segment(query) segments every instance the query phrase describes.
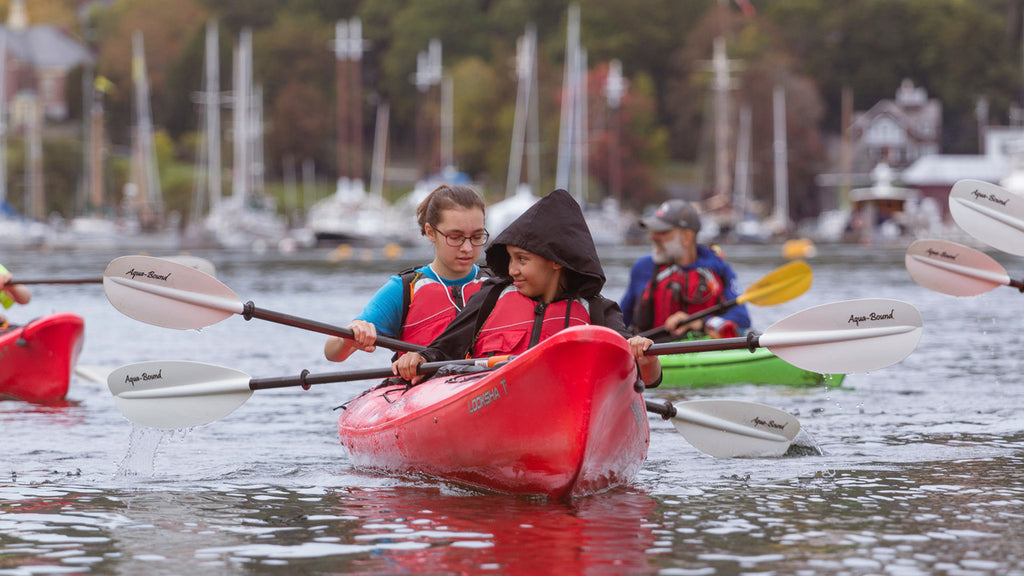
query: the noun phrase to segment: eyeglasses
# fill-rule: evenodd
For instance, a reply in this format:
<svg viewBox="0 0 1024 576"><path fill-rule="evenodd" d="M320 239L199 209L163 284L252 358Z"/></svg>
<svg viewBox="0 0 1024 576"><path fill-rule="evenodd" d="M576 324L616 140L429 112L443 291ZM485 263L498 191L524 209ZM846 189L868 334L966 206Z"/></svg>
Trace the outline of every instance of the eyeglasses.
<svg viewBox="0 0 1024 576"><path fill-rule="evenodd" d="M489 232L485 231L468 236L461 234L447 234L430 223L431 228L444 237L448 246L453 247L462 247L467 239L472 246L483 246L489 239Z"/></svg>

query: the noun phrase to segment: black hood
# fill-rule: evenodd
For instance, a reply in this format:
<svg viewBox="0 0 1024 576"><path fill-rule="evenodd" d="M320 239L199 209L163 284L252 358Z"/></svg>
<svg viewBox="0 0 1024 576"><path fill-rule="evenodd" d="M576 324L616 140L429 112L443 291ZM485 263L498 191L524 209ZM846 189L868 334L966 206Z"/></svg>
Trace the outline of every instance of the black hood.
<svg viewBox="0 0 1024 576"><path fill-rule="evenodd" d="M498 235L486 250L486 263L493 273L504 278L509 278L509 257L506 247L510 245L523 249L560 264L567 270L568 289L571 296L589 298L600 294L605 278L593 240L579 204L565 190L557 189L539 200Z"/></svg>

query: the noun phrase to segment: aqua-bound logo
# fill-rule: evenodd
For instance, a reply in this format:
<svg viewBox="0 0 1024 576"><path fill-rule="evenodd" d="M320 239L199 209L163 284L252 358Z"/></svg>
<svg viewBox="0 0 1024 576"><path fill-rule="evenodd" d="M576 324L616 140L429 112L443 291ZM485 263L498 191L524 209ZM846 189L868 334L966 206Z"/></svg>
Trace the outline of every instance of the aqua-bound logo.
<svg viewBox="0 0 1024 576"><path fill-rule="evenodd" d="M768 428L776 430L784 430L787 424L780 424L773 419L765 420L758 416L751 420L755 427L759 427Z"/></svg>
<svg viewBox="0 0 1024 576"><path fill-rule="evenodd" d="M991 193L987 194L983 193L976 189L970 194L977 200L981 199L990 201L997 204L1003 205L1007 205L1009 202L1009 197L1003 199Z"/></svg>
<svg viewBox="0 0 1024 576"><path fill-rule="evenodd" d="M847 323L855 323L859 328L860 322L869 322L887 320L894 320L894 309L892 309L887 313L882 313L872 312L868 314L859 316L852 313Z"/></svg>
<svg viewBox="0 0 1024 576"><path fill-rule="evenodd" d="M938 251L931 248L926 249L926 255L930 257L936 257L942 259L955 261L959 255L957 254L950 254L944 250Z"/></svg>
<svg viewBox="0 0 1024 576"><path fill-rule="evenodd" d="M124 274L130 276L133 280L139 277L144 277L146 278L167 281L171 273L169 273L162 275L152 270L147 272L138 271L133 268Z"/></svg>
<svg viewBox="0 0 1024 576"><path fill-rule="evenodd" d="M137 382L163 379L162 374L162 369L157 372L152 374L144 372L136 376L130 374L126 374L125 383L132 384L133 388Z"/></svg>

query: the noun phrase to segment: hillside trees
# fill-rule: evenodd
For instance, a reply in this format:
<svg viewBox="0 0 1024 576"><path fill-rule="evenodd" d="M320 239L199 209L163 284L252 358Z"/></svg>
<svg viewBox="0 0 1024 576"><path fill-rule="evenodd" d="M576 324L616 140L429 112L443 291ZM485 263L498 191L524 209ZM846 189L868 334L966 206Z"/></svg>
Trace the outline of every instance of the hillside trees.
<svg viewBox="0 0 1024 576"><path fill-rule="evenodd" d="M581 0L581 41L588 51L591 73L596 76L613 57L621 60L637 110L624 110L625 160L653 172L665 161L700 162L707 152L710 79L707 68L714 36L725 33L730 57L742 62L732 104L749 103L754 117L752 160L756 195L769 200L771 193L771 88L782 84L787 92L790 181L796 207L813 196L813 175L823 169L823 132L838 132L842 89L851 88L858 111L893 95L902 78L909 78L943 103L945 152L976 152L975 99L987 97L994 123L1006 122L1010 106L1021 103L1019 0L855 0L837 3L802 0L753 0L757 13L744 18L735 3L710 0ZM459 167L489 185L491 196L503 193L515 96L515 41L529 22L537 25L544 186L553 184L568 0L348 0L326 3L310 0L123 0L93 11L80 34L96 43L99 73L112 80L116 88L107 98L108 125L115 148L127 144L131 118L130 39L134 29L144 32L155 123L179 142L179 159L187 159L189 135L198 126L194 94L202 84L203 29L209 17L220 22L222 90L230 90L231 48L242 26L253 27L256 80L264 86L268 178L277 178L282 157L313 158L321 172L334 173L335 104L334 61L329 47L337 20L360 16L366 45L362 60L364 143L372 142L374 106L381 101L390 102L392 160L415 163L417 114L438 112L436 103L425 108L412 80L418 55L434 37L442 41L444 66L455 85L455 160ZM607 154L592 151L593 183L607 189ZM662 193L657 179L633 178L643 201ZM40 0L40 15L63 3ZM54 17L68 21L71 13L54 8ZM590 94L597 107L602 95Z"/></svg>

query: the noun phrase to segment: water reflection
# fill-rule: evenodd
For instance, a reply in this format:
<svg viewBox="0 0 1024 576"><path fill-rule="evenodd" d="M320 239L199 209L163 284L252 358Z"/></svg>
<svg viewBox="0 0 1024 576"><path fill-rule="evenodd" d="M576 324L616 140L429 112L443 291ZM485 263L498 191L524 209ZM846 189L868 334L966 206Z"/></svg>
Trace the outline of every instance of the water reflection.
<svg viewBox="0 0 1024 576"><path fill-rule="evenodd" d="M435 574L468 573L534 574L879 574L1013 574L1022 571L1019 532L1024 529L1023 459L1001 457L821 474L765 484L739 480L704 485L686 494L659 497L630 488L566 503L479 494L412 480L374 488L340 487L332 489L218 485L203 490L123 491L0 486L0 574L76 572L174 574L244 568L246 572L326 574Z"/></svg>
<svg viewBox="0 0 1024 576"><path fill-rule="evenodd" d="M650 517L658 504L654 498L628 489L567 503L464 492L438 486L396 486L371 489L360 488L287 490L274 487L222 487L206 492L157 491L104 494L27 489L17 493L11 486L0 489L0 575L6 567L36 565L38 572L53 572L73 566L93 565L97 571L119 571L116 566L146 566L147 573L184 573L184 566L207 567L251 566L255 572L271 572L258 568L286 565L306 573L474 573L482 571L509 574L613 574L650 572L648 551L657 545Z"/></svg>
<svg viewBox="0 0 1024 576"><path fill-rule="evenodd" d="M625 490L572 502L531 501L512 497L458 492L448 488L391 487L377 490L348 489L334 490L324 498L321 513L303 513L304 506L276 506L272 513L262 512L259 527L263 534L275 534L265 542L201 550L196 553L261 561L321 557L303 564L306 569L319 569L350 573L473 573L484 571L507 574L533 574L640 573L648 570L647 550L655 540L647 518L657 504L651 497Z"/></svg>
<svg viewBox="0 0 1024 576"><path fill-rule="evenodd" d="M750 310L759 329L792 313L822 303L865 296L898 298L918 306L926 323L920 346L904 363L873 373L849 375L842 385L805 388L739 386L693 391L652 390L650 395L675 402L703 398L732 398L769 404L795 414L815 451L774 459L717 460L695 451L668 423L653 417L649 456L631 488L568 503L528 500L467 492L417 478L380 476L352 470L338 444L333 409L369 385L364 382L255 394L242 408L212 425L169 436L136 430L116 410L104 386L75 381L66 407L0 401L0 575L55 573L140 574L540 573L701 575L706 574L921 574L1024 575L1024 389L1018 385L1024 336L1006 312L1020 306L1019 292L999 289L974 299L956 299L917 287L902 268L903 252L824 247L813 265L814 286L795 301ZM322 359L323 337L290 327L232 318L203 330L178 332L140 324L115 312L98 288L39 287L30 306L15 313L25 317L70 308L86 317L85 364L109 367L164 357L232 366L258 377L337 370ZM310 253L296 259L210 254L224 283L263 307L344 325L387 274L419 261L326 264L322 254ZM56 254L15 256L4 264L21 270L52 259L52 270L78 277L101 271L110 257ZM742 282L759 278L782 263L771 248L727 247ZM610 296L623 291L634 253L622 253L607 261ZM351 370L387 365L390 352L350 358Z"/></svg>

